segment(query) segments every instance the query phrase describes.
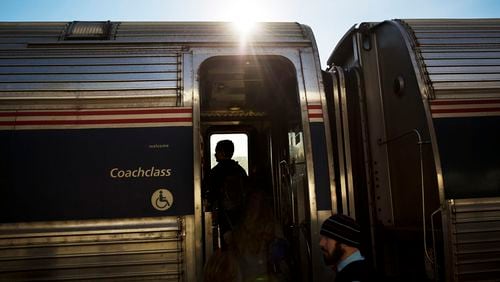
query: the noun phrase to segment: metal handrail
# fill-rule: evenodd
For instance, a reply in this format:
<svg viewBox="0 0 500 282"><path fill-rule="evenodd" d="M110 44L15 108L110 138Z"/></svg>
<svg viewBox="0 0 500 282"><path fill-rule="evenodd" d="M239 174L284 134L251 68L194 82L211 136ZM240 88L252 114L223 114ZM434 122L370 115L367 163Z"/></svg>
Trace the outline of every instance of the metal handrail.
<svg viewBox="0 0 500 282"><path fill-rule="evenodd" d="M386 144L399 139L406 136L414 133L417 137L418 141L417 143L419 147L420 169L421 184L422 204L423 231L424 255L425 253L426 259L434 265L435 263L434 259L430 256L427 250L426 226L425 203L425 195L424 172L423 156L422 145L424 144L428 144L428 141L424 142L422 140L420 132L416 129L411 130L400 135L390 139L384 140L386 141L379 140L378 144L381 145Z"/></svg>

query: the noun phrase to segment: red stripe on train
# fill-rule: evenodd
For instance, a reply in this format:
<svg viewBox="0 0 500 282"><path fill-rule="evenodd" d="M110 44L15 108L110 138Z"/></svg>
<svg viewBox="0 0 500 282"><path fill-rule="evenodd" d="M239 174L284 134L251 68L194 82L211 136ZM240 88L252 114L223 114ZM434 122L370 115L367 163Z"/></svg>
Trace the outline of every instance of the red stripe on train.
<svg viewBox="0 0 500 282"><path fill-rule="evenodd" d="M126 124L149 123L173 123L188 122L192 122L192 118L146 118L144 119L121 119L99 120L44 120L22 121L0 121L0 126L18 126L41 125L87 125L110 124Z"/></svg>
<svg viewBox="0 0 500 282"><path fill-rule="evenodd" d="M192 113L192 108L175 108L173 109L152 109L144 110L140 109L134 110L108 110L98 111L94 110L68 111L51 111L29 112L22 112L24 111L16 112L0 112L0 117L17 116L71 116L94 115L126 115L149 114L164 114L187 113Z"/></svg>
<svg viewBox="0 0 500 282"><path fill-rule="evenodd" d="M322 105L308 105L307 108L310 109L322 109Z"/></svg>
<svg viewBox="0 0 500 282"><path fill-rule="evenodd" d="M500 99L489 99L487 100L447 100L445 101L441 100L431 101L431 106L448 105L459 105L478 104L500 104Z"/></svg>
<svg viewBox="0 0 500 282"><path fill-rule="evenodd" d="M500 112L500 108L461 108L459 109L433 109L431 110L432 114L449 113L472 113L491 112Z"/></svg>
<svg viewBox="0 0 500 282"><path fill-rule="evenodd" d="M321 114L309 114L309 116L308 114L309 118L323 118L323 115Z"/></svg>

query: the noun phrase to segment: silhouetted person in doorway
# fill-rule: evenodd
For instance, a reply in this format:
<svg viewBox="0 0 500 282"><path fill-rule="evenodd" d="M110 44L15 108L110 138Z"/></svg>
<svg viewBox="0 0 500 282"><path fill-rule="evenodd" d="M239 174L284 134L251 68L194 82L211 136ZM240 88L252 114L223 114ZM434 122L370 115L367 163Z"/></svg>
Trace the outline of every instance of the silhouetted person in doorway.
<svg viewBox="0 0 500 282"><path fill-rule="evenodd" d="M245 199L247 187L248 177L244 169L235 161L232 158L234 151L234 145L232 141L228 140L222 140L217 143L215 151L215 158L218 163L210 172L205 187L204 195L208 202L209 208L214 214L214 223L219 226L219 235L221 240L222 248L225 249L225 245L230 242L230 231L240 224L245 203Z"/></svg>

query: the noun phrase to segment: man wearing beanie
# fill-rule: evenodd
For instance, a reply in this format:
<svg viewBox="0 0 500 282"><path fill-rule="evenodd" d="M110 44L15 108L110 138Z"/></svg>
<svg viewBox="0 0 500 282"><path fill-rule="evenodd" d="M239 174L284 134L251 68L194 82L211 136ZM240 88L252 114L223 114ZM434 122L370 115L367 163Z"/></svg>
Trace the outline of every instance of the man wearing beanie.
<svg viewBox="0 0 500 282"><path fill-rule="evenodd" d="M321 227L320 234L320 240L319 244L323 253L324 258L326 265L330 266L336 273L335 282L354 281L374 281L375 277L370 277L371 273L370 268L361 254L359 249L361 238L360 226L350 217L340 214L335 214L324 221Z"/></svg>

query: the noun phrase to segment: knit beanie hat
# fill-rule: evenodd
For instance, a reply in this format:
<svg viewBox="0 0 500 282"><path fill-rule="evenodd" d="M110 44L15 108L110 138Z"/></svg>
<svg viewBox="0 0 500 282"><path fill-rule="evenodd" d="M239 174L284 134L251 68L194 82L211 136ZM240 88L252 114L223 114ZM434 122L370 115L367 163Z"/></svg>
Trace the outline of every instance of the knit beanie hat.
<svg viewBox="0 0 500 282"><path fill-rule="evenodd" d="M321 227L320 234L335 240L338 242L343 243L350 246L359 248L361 236L360 235L360 227L355 221L355 220L345 215L340 214L336 214L332 216L325 220Z"/></svg>

